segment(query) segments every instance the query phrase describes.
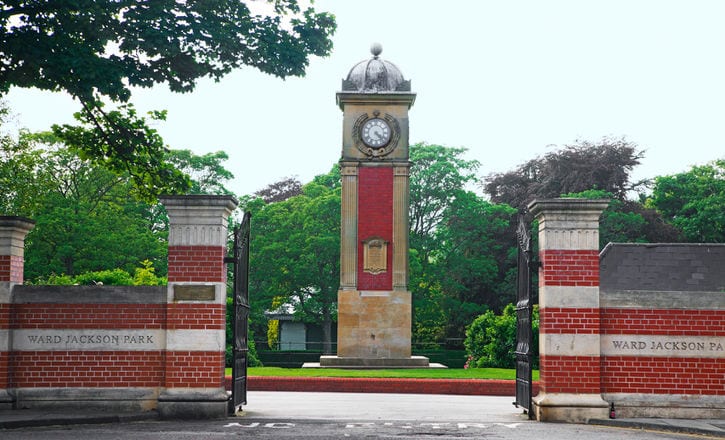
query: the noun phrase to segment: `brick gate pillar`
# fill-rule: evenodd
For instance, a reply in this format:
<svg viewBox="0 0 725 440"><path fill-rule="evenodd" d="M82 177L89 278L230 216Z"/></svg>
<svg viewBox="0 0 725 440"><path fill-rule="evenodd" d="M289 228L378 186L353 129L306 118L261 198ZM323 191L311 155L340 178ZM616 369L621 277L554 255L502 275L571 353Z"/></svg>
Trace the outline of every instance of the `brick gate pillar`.
<svg viewBox="0 0 725 440"><path fill-rule="evenodd" d="M8 392L10 377L9 365L10 349L10 312L12 301L12 289L14 285L23 283L24 261L24 241L27 234L35 225L34 221L20 217L0 216L0 409L12 409L14 399Z"/></svg>
<svg viewBox="0 0 725 440"><path fill-rule="evenodd" d="M162 418L221 418L227 415L227 394L224 387L225 335L226 323L226 280L227 268L224 261L227 250L227 219L237 206L237 200L230 196L167 196L160 199L169 214L168 286L167 303L165 370L164 388L159 397L158 410Z"/></svg>
<svg viewBox="0 0 725 440"><path fill-rule="evenodd" d="M608 204L608 200L564 199L536 200L529 205L529 209L539 223L539 256L541 263L539 274L540 333L540 392L534 399L535 411L538 421L584 422L592 418L607 418L608 405L601 396L599 286L599 217Z"/></svg>

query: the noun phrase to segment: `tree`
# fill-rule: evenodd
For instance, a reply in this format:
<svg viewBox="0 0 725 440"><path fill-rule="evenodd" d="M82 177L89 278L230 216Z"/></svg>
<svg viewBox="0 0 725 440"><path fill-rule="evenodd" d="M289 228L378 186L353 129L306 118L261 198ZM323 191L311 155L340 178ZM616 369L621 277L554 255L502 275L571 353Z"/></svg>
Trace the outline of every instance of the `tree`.
<svg viewBox="0 0 725 440"><path fill-rule="evenodd" d="M262 312L276 304L285 303L293 305L297 319L321 324L323 331L323 351L331 353L332 323L336 318L337 291L339 286L340 230L340 189L327 187L313 182L304 186L301 194L282 201L266 204L260 199L248 203L246 208L253 213L253 225L250 246L250 266L255 268L250 273L250 289L257 294L252 305L255 322L262 322Z"/></svg>
<svg viewBox="0 0 725 440"><path fill-rule="evenodd" d="M303 11L297 0L277 0L273 2L274 10L270 15L252 13L246 3L236 0L182 1L178 0L49 2L40 0L4 0L0 15L0 92L7 92L11 86L32 87L52 91L64 90L87 106L93 106L98 94L123 103L129 100L132 87L149 87L159 83L167 83L173 92L187 92L193 90L197 80L207 76L218 80L232 70L247 65L281 78L303 75L310 55L327 56L332 48L331 36L335 29L334 17L326 13L318 13L311 7Z"/></svg>
<svg viewBox="0 0 725 440"><path fill-rule="evenodd" d="M462 158L468 149L462 148L453 148L423 143L410 145L410 159L412 163L410 174L410 211L411 247L416 248L425 262L430 251L434 230L443 218L444 212L454 199L457 191L464 189L467 184L477 182L476 172L480 164L474 160L466 160Z"/></svg>
<svg viewBox="0 0 725 440"><path fill-rule="evenodd" d="M166 159L168 151L157 131L146 124L146 118L138 117L132 105L123 105L117 110L103 113L103 104L98 103L94 106L88 107L86 111L75 113L74 117L82 124L77 126L66 124L52 127L55 136L82 159L103 167L119 176L128 175L132 178L134 195L150 203L154 203L159 194L170 194L187 191L191 186L190 178ZM150 117L155 120L165 120L165 112L150 112Z"/></svg>
<svg viewBox="0 0 725 440"><path fill-rule="evenodd" d="M117 173L129 172L140 188L150 184L166 184L162 191L185 191L189 184L164 161L165 148L157 134L128 105L106 113L103 108L104 99L119 103L129 102L132 87L148 87L165 82L173 92L190 92L200 78L209 77L218 80L234 69L249 65L277 77L302 76L312 55L327 56L332 48L331 36L336 26L333 15L301 8L297 0L270 0L271 14L253 14L245 2L234 0L183 1L179 0L65 1L61 2L9 0L0 9L0 95L15 87L67 92L80 102L82 108L78 118L84 126L74 130L68 126L56 128L56 133L88 159L105 166ZM151 117L159 118L162 113L158 112Z"/></svg>
<svg viewBox="0 0 725 440"><path fill-rule="evenodd" d="M53 273L72 275L85 272L119 268L131 273L143 260L152 261L156 267L165 271L166 245L153 230L149 214L151 207L143 202L127 198L130 188L129 182L103 168L94 166L78 158L66 149L58 147L44 151L42 168L37 171L41 180L47 182L47 192L37 195L36 199L41 207L33 216L37 225L28 235L26 242L26 276L30 279L48 276Z"/></svg>
<svg viewBox="0 0 725 440"><path fill-rule="evenodd" d="M681 234L679 230L664 221L661 215L651 208L646 207L637 201L616 199L612 194L601 190L589 190L578 193L564 195L564 197L595 199L610 199L609 205L601 214L599 226L599 246L601 251L608 243L651 243L664 242L668 243L681 241Z"/></svg>
<svg viewBox="0 0 725 440"><path fill-rule="evenodd" d="M220 151L205 154L200 156L195 154L189 150L169 150L166 157L169 163L189 177L191 181L191 187L188 194L202 194L229 195L233 193L225 187L226 182L234 178L233 174L223 166L223 162L229 159L226 152Z"/></svg>
<svg viewBox="0 0 725 440"><path fill-rule="evenodd" d="M263 199L266 203L270 203L283 201L295 196L302 194L302 185L297 177L287 177L277 182L275 182L254 193L254 195Z"/></svg>
<svg viewBox="0 0 725 440"><path fill-rule="evenodd" d="M121 269L131 274L145 260L163 276L166 271L166 232L167 216L159 204L149 204L127 196L134 188L128 174L118 175L94 163L80 158L64 146L60 139L51 133L31 133L21 131L17 140L9 136L0 137L3 147L0 153L0 206L4 212L33 218L37 223L26 239L26 278L31 279L46 279L54 273L72 276L83 272ZM192 185L200 191L223 191L226 180L232 176L221 164L227 155L221 152L198 156L186 151L176 152L172 150L169 154L177 164L193 172Z"/></svg>
<svg viewBox="0 0 725 440"><path fill-rule="evenodd" d="M525 208L534 198L554 198L569 193L574 193L592 189L607 191L620 200L624 200L628 192L642 188L645 182L630 182L630 175L632 168L640 163L643 153L637 150L635 145L623 139L604 138L598 143L579 141L572 145L567 145L562 149L531 160L506 173L497 173L487 176L484 188L494 203L505 203L516 208Z"/></svg>
<svg viewBox="0 0 725 440"><path fill-rule="evenodd" d="M725 242L725 159L720 159L705 165L692 167L690 171L668 176L656 177L651 198L647 203L661 213L666 220L682 230L687 241L694 242L700 242L721 243Z"/></svg>
<svg viewBox="0 0 725 440"><path fill-rule="evenodd" d="M9 215L23 215L31 218L41 207L38 195L43 194L47 191L46 183L39 178L36 171L43 163L42 152L34 148L30 134L24 130L19 131L17 138L7 133L5 129L10 118L10 111L6 106L4 102L0 102L0 212Z"/></svg>
<svg viewBox="0 0 725 440"><path fill-rule="evenodd" d="M437 248L431 253L435 264L431 270L441 287L444 299L440 306L444 311L446 316L445 335L450 338L462 337L466 327L476 316L489 309L499 311L516 297L512 274L516 267L515 240L516 210L504 204L493 204L471 192L459 191L451 205L446 211L444 220L436 231Z"/></svg>

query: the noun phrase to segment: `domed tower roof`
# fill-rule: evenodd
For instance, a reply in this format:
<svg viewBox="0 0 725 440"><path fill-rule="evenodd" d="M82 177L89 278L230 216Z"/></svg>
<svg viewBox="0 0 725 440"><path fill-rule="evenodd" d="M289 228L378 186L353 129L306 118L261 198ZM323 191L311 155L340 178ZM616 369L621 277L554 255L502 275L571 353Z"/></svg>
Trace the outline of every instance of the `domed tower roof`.
<svg viewBox="0 0 725 440"><path fill-rule="evenodd" d="M405 80L400 70L391 62L379 58L379 56L382 51L382 46L378 43L374 43L371 47L372 58L357 63L349 72L347 78L342 81L342 90L363 93L411 92L410 80Z"/></svg>

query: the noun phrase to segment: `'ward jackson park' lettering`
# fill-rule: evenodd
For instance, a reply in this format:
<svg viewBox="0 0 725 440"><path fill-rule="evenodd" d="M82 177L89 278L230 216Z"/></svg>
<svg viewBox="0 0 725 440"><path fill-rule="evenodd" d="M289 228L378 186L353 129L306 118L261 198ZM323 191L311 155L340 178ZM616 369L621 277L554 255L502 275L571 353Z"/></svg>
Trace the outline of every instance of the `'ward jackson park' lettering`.
<svg viewBox="0 0 725 440"><path fill-rule="evenodd" d="M104 334L76 335L72 334L63 336L59 335L32 335L27 335L28 341L32 344L65 344L69 345L90 344L108 345L133 344L154 344L153 335L112 335Z"/></svg>
<svg viewBox="0 0 725 440"><path fill-rule="evenodd" d="M612 344L615 349L624 350L629 350L672 351L697 351L701 352L708 351L725 351L722 342L678 341L638 341L616 340L611 340Z"/></svg>

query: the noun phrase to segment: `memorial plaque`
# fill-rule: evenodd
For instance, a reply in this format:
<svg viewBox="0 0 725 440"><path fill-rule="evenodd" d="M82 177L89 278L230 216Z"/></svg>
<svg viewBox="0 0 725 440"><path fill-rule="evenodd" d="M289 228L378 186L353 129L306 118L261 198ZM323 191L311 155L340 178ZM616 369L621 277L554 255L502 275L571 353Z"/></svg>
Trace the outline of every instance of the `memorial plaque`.
<svg viewBox="0 0 725 440"><path fill-rule="evenodd" d="M386 272L387 268L387 242L381 239L372 239L364 242L363 269L366 272L373 274L378 274Z"/></svg>
<svg viewBox="0 0 725 440"><path fill-rule="evenodd" d="M174 301L211 301L215 300L215 285L174 285Z"/></svg>

